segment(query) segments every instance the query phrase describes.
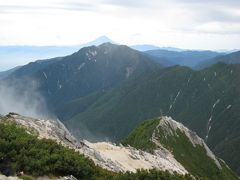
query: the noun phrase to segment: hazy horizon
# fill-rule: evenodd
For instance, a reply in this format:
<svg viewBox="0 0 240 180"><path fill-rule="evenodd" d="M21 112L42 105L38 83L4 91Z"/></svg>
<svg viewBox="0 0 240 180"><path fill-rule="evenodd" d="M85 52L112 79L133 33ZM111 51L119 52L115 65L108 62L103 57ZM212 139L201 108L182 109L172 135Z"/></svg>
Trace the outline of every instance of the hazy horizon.
<svg viewBox="0 0 240 180"><path fill-rule="evenodd" d="M88 2L81 0L71 0L65 2L61 0L43 0L39 1L25 0L20 1L16 0L6 1L0 0L0 22L1 26L0 33L0 45L70 45L83 44L100 36L105 35L117 42L121 44L133 45L138 44L152 44L158 46L168 46L186 49L207 49L211 50L226 49L238 49L240 46L240 1L236 0L217 0L200 2L192 0L172 0L168 1L160 0L119 1L113 0L95 0Z"/></svg>
<svg viewBox="0 0 240 180"><path fill-rule="evenodd" d="M82 0L71 0L67 1L57 0L43 0L39 1L35 0L12 0L10 1L0 0L0 49L4 46L67 46L65 47L82 45L92 41L101 36L106 36L118 44L122 44L130 46L137 45L152 45L160 47L171 47L183 49L196 50L229 51L240 49L240 0L217 0L207 1L185 0L148 0L130 1L124 0L120 1L114 0L92 0L90 3ZM25 56L17 53L15 54L11 52L9 56L5 51L0 51L0 72L33 61L71 54L72 50L65 53L54 53L48 52L48 55L41 56L42 52L38 52L38 56L27 51Z"/></svg>

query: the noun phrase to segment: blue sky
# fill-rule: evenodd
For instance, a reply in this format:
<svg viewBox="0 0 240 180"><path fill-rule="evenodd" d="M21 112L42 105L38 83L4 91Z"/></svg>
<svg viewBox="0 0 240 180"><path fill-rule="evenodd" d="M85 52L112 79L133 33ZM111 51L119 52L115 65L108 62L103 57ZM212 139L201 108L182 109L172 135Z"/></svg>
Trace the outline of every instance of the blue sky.
<svg viewBox="0 0 240 180"><path fill-rule="evenodd" d="M240 0L140 0L135 1L127 0L91 0L87 1L79 0L0 0L0 45L67 45L82 44L98 37L98 36L105 35L117 42L130 45L137 44L152 44L160 46L171 46L192 49L239 49L240 45Z"/></svg>

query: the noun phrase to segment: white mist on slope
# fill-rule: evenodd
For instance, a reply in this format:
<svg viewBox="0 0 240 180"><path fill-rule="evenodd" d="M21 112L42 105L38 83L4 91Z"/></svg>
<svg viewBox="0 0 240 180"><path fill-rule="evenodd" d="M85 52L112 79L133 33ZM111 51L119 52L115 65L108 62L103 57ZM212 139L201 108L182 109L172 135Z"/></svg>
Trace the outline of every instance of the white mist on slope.
<svg viewBox="0 0 240 180"><path fill-rule="evenodd" d="M9 112L13 112L21 114L27 116L39 118L45 118L49 116L49 112L47 110L46 104L44 99L38 91L38 84L33 80L26 79L22 81L13 80L9 83L1 81L0 86L0 114L8 114Z"/></svg>

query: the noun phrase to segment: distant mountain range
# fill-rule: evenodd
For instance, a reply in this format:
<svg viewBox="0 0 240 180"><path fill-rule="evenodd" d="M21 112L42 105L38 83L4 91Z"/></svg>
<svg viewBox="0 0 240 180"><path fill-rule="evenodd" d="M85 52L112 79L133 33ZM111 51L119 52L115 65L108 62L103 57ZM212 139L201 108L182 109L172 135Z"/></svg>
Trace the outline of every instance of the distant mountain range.
<svg viewBox="0 0 240 180"><path fill-rule="evenodd" d="M177 48L171 47L160 47L152 45L147 44L143 44L141 45L137 45L129 46L132 48L139 51L143 51L156 50L162 50L175 51L180 52L185 50Z"/></svg>
<svg viewBox="0 0 240 180"><path fill-rule="evenodd" d="M0 71L6 70L11 68L17 65L23 65L28 63L31 61L33 61L55 57L65 56L73 53L77 51L81 48L88 46L97 45L99 45L106 42L110 42L113 43L113 41L109 39L109 38L105 36L102 36L92 41L85 44L69 46L17 46L0 46L0 60L1 58L0 67Z"/></svg>
<svg viewBox="0 0 240 180"><path fill-rule="evenodd" d="M81 48L90 46L94 45L97 46L104 43L108 42L118 44L105 36L102 36L92 41L84 44L69 46L10 46L0 46L0 71L8 70L16 66L24 65L32 61L47 59L54 57L60 57L64 56L69 55L77 51ZM155 58L163 65L169 66L178 64L179 65L183 65L193 67L199 63L205 62L207 60L211 59L220 55L223 55L227 53L231 53L231 51L217 52L212 51L196 50L191 50L181 49L173 47L160 47L148 44L142 44L138 45L129 46L133 49L144 52L147 51L146 53L153 56Z"/></svg>
<svg viewBox="0 0 240 180"><path fill-rule="evenodd" d="M85 47L76 52L68 56L41 61L32 62L16 70L3 80L9 84L16 86L16 80L20 86L14 88L24 92L28 87L28 83L36 83L40 94L45 97L50 110L58 116L76 136L93 140L104 140L107 138L114 141L118 141L126 136L139 124L146 119L164 115L170 116L179 121L191 129L197 132L198 135L205 140L210 147L219 157L224 159L234 170L240 174L239 164L240 160L240 146L240 121L239 117L240 95L239 87L240 73L240 65L219 63L202 70L195 70L177 65L167 68L160 63L167 59L170 63L170 58L164 57L156 57L133 49L123 45L116 45L109 43L105 43L98 46ZM214 61L219 57L218 63L223 58L225 62L232 63L232 58L239 60L239 52L224 55L214 52L197 52L195 57L193 52L173 52L173 54L187 55L189 62L191 57L198 59L198 63L204 57L209 57L208 62L212 56Z"/></svg>
<svg viewBox="0 0 240 180"><path fill-rule="evenodd" d="M240 51L237 51L235 52L221 56L216 57L200 63L195 67L198 69L203 69L211 66L219 62L225 63L228 64L240 64Z"/></svg>
<svg viewBox="0 0 240 180"><path fill-rule="evenodd" d="M211 59L225 55L225 53L221 53L212 51L192 51L188 50L182 51L174 51L159 49L155 49L157 50L151 50L144 52L150 55L161 59L165 59L170 62L174 65L180 65L189 67L193 68L197 68L197 67L200 63L204 63L210 61L211 61Z"/></svg>

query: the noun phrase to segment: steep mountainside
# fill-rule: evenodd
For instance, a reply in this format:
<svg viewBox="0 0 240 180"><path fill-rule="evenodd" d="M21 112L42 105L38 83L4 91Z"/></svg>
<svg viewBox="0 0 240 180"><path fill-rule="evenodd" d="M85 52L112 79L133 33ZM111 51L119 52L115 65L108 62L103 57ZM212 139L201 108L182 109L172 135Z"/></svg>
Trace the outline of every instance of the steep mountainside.
<svg viewBox="0 0 240 180"><path fill-rule="evenodd" d="M4 71L0 72L0 79L4 79L5 78L11 74L18 69L22 67L21 66L17 66L17 67Z"/></svg>
<svg viewBox="0 0 240 180"><path fill-rule="evenodd" d="M25 66L21 66L21 67L14 71L12 72L14 73L10 74L10 77L31 77L35 73L45 68L54 63L56 63L56 62L61 60L62 59L61 57L57 57L57 58L48 59L44 60L39 60L34 62L30 62L29 64Z"/></svg>
<svg viewBox="0 0 240 180"><path fill-rule="evenodd" d="M173 64L177 65L181 65L191 67L193 68L194 67L200 63L219 56L224 55L224 53L220 53L211 51L189 51L191 50L185 51L177 51L163 50L159 49L157 50L153 50L145 51L145 53L149 54L149 55L164 59L165 59Z"/></svg>
<svg viewBox="0 0 240 180"><path fill-rule="evenodd" d="M131 147L117 146L107 142L91 143L85 140L77 141L64 126L61 122L50 120L43 120L26 117L13 113L11 113L6 116L0 118L0 128L2 133L0 136L0 145L1 143L0 153L2 157L0 161L0 172L7 168L5 163L8 161L8 168L18 169L31 174L34 172L38 175L48 175L52 171L54 175L68 175L72 174L78 178L83 179L87 177L91 179L96 179L102 177L109 179L114 179L111 173L95 166L90 161L80 154L83 154L91 159L97 165L105 169L116 172L122 172L129 171L136 172L137 169L150 169L155 168L159 170L167 170L172 173L185 174L189 173L199 177L205 177L213 179L237 179L231 170L226 167L225 163L218 160L208 148L202 139L181 124L167 117L163 117L160 122L156 120L150 123L155 125L149 131L147 126L138 135L139 131L134 131L125 142L126 145L133 141L139 143L142 141L136 141L132 138L140 139L145 130L149 132L150 137L145 137L146 144L153 144L151 149L147 148L151 153ZM158 141L160 135L171 140L171 147L165 146L168 141ZM13 145L18 147L13 149L9 144L10 151L4 152L7 145L6 138ZM121 180L123 174L116 174L115 178ZM191 151L191 157L187 158L182 156L186 156ZM66 163L62 167L62 159L65 159ZM21 150L22 144L27 151ZM8 159L9 152L13 155ZM70 168L71 163L74 163L73 168ZM13 134L6 133L13 130ZM73 149L75 151L67 150L67 148ZM15 166L11 166L11 163L15 163ZM60 159L59 153L63 154ZM200 164L199 159L203 160ZM28 139L28 145L25 144ZM40 140L35 139L37 136ZM58 143L64 146L57 145ZM33 165L31 161L34 161ZM38 147L38 149L33 148Z"/></svg>
<svg viewBox="0 0 240 180"><path fill-rule="evenodd" d="M139 149L141 149L153 151L160 148L160 149L164 150L166 154L172 154L189 172L195 176L203 177L207 177L210 179L238 179L234 174L223 161L217 158L213 154L202 139L196 135L196 133L188 129L180 123L173 120L169 117L162 117L157 119L149 120L144 122L133 131L122 143L126 145L128 144Z"/></svg>
<svg viewBox="0 0 240 180"><path fill-rule="evenodd" d="M159 57L145 53L146 55L154 61L165 67L168 67L176 65L176 64L177 63L173 62L167 58L163 57Z"/></svg>
<svg viewBox="0 0 240 180"><path fill-rule="evenodd" d="M240 51L236 51L238 52L235 52L222 56L214 58L198 64L196 67L198 69L203 69L219 62L221 62L227 64L240 64Z"/></svg>
<svg viewBox="0 0 240 180"><path fill-rule="evenodd" d="M239 168L240 157L238 153L240 151L239 147L240 125L239 119L240 115L238 108L240 105L239 79L240 81L240 65L232 65L218 64L210 68L200 71L194 71L190 69L178 66L165 69L145 74L136 79L129 81L125 85L108 92L93 94L73 101L67 104L64 108L67 112L62 116L65 120L68 127L76 134L91 139L103 139L108 137L115 140L120 139L126 135L143 120L161 115L167 115L171 116L197 132L198 135L203 138L214 152L222 158L235 170L240 173ZM84 128L88 130L84 132L78 132L78 128Z"/></svg>
<svg viewBox="0 0 240 180"><path fill-rule="evenodd" d="M99 46L94 46L83 48L77 52L69 56L42 61L37 61L24 66L13 73L6 81L9 83L14 82L12 79L17 80L18 82L22 80L24 85L26 80L33 79L37 82L41 93L48 101L49 105L55 109L59 108L63 104L71 100L82 97L95 92L103 92L112 88L131 78L136 77L147 71L151 71L160 66L159 66L149 58L143 54L126 46L114 45L110 43L106 43Z"/></svg>

